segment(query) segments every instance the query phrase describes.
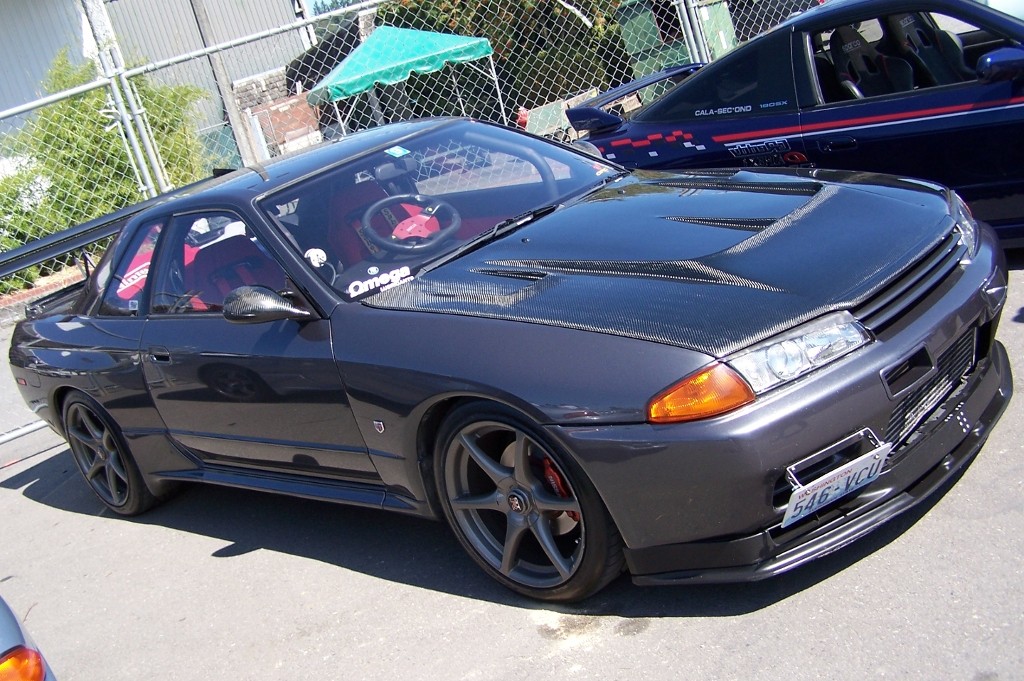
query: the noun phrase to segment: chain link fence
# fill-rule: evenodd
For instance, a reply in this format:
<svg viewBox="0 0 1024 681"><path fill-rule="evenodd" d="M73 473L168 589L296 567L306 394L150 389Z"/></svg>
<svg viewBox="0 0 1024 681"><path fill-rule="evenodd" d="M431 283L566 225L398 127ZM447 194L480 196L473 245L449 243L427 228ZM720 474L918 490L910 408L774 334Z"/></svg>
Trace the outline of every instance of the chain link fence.
<svg viewBox="0 0 1024 681"><path fill-rule="evenodd" d="M819 0L374 0L357 4L320 0L313 5L322 15L298 18L247 36L224 36L226 21L212 9L178 15L173 21L193 25L202 40L163 60L141 52L150 31L161 35L164 53L170 48L151 2L112 3L113 20L98 9L98 0L81 0L96 35L108 37L96 60L75 61L64 51L54 58L41 88L48 97L0 113L0 249L4 254L36 240L210 175L216 169L251 164L386 122L422 116L467 115L521 127L533 133L566 139L571 133L563 110L580 100L670 65L715 59L736 44ZM9 308L80 276L67 255L0 279L0 308ZM428 52L439 34L442 43L483 38L470 53L418 63L411 74L388 71L386 60L423 44ZM382 27L400 31L375 44L370 37ZM633 105L660 93L644 91ZM262 0L289 6L294 0Z"/></svg>

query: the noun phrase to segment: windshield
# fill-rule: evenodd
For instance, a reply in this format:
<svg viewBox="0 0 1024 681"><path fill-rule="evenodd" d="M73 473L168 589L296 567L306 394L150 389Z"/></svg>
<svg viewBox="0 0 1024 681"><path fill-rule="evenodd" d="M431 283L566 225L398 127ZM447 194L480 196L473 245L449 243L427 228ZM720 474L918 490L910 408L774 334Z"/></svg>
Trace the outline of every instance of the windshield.
<svg viewBox="0 0 1024 681"><path fill-rule="evenodd" d="M289 187L261 201L261 209L278 225L314 271L348 299L357 299L410 279L424 264L442 257L511 217L565 202L602 182L618 170L604 161L504 128L462 120L410 137L397 138L392 147L380 148Z"/></svg>

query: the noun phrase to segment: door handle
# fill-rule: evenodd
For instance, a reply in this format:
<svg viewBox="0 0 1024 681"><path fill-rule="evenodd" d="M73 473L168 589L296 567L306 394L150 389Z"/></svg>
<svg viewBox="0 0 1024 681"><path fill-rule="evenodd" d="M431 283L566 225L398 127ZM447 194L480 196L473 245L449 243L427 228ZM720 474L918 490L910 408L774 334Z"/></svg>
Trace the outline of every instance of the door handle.
<svg viewBox="0 0 1024 681"><path fill-rule="evenodd" d="M848 151L857 148L857 143L856 138L845 136L823 139L818 141L818 146L821 151L826 152Z"/></svg>
<svg viewBox="0 0 1024 681"><path fill-rule="evenodd" d="M170 363L171 359L170 352L164 347L158 347L160 346L150 348L148 353L151 360L157 363Z"/></svg>

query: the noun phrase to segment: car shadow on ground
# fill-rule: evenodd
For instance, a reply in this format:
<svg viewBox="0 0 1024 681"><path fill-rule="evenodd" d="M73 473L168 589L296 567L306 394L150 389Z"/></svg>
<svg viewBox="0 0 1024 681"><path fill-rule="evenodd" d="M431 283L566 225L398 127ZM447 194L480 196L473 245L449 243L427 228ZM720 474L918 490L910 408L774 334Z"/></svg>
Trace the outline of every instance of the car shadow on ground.
<svg viewBox="0 0 1024 681"><path fill-rule="evenodd" d="M324 562L381 579L425 589L527 609L536 610L539 604L507 591L484 574L463 551L444 523L392 513L250 491L194 484L185 486L179 494L142 516L117 520L158 526L224 540L228 544L211 555L225 559L263 549ZM658 587L637 587L625 575L583 604L544 607L568 615L597 616L613 615L626 618L735 616L760 610L816 585L888 545L919 520L961 476L957 476L925 502L844 549L784 575L755 583ZM19 489L30 499L64 511L95 516L111 516L81 480L67 448L0 482L0 488Z"/></svg>

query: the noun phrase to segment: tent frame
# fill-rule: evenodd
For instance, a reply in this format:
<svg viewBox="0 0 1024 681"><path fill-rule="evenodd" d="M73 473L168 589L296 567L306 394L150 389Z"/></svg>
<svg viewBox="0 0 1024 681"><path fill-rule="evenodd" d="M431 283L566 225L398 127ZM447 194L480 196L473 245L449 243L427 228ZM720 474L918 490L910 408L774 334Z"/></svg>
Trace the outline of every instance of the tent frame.
<svg viewBox="0 0 1024 681"><path fill-rule="evenodd" d="M349 130L349 123L354 113L354 107L351 107L345 116L341 112L337 102L351 99L355 99L365 94L369 98L375 123L382 126L386 121L376 90L379 84L375 83L370 89L350 96L338 99L331 99L330 103L333 108L335 116L341 127L341 133L343 137L347 135ZM492 55L487 55L489 69L483 68L471 62L463 62L459 65L467 67L487 77L493 84L497 96L500 115L499 122L504 125L509 125L509 119L505 106L504 100ZM463 98L457 81L454 64L446 62L445 67L449 72L460 108L463 116L468 116Z"/></svg>
<svg viewBox="0 0 1024 681"><path fill-rule="evenodd" d="M402 87L414 73L419 75L438 74L442 77L447 70L462 116L467 116L466 102L458 81L456 65L465 65L490 80L496 92L499 111L499 122L508 126L509 120L493 57L493 50L486 39L435 33L394 27L379 27L378 32L390 31L441 37L466 41L460 54L456 53L449 57L447 51L425 53L422 57L414 55L416 60L404 61L409 55L403 55L397 62L392 60L387 68L372 67L370 71L351 80L343 78L338 82L336 74L343 73L347 62L356 57L364 46L368 48L377 32L372 34L308 93L307 98L310 104L325 105L329 102L344 136L348 133L355 110L354 106L343 116L339 102L353 100L365 93L368 97L374 123L378 125L383 124L386 118L380 102L378 87L384 85ZM476 44L483 47L466 50L464 46ZM479 63L484 56L488 61L486 68ZM353 65L357 74L364 65L361 61L358 67ZM412 66L409 61L418 61L418 66ZM373 50L379 51L376 42ZM438 56L431 61L429 56Z"/></svg>

